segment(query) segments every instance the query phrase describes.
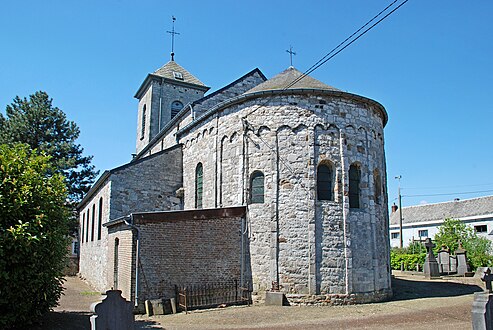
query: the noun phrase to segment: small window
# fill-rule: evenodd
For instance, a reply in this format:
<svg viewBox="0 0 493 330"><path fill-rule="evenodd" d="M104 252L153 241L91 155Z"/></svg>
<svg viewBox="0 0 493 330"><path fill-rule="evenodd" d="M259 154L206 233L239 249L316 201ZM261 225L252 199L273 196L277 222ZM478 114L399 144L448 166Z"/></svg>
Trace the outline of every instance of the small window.
<svg viewBox="0 0 493 330"><path fill-rule="evenodd" d="M95 204L93 204L92 211L92 224L91 237L91 241L94 241L95 229L95 206L96 208Z"/></svg>
<svg viewBox="0 0 493 330"><path fill-rule="evenodd" d="M420 238L424 238L428 237L428 230L418 230L418 235Z"/></svg>
<svg viewBox="0 0 493 330"><path fill-rule="evenodd" d="M349 169L349 207L355 209L360 208L360 188L361 174L360 167L356 164L352 164Z"/></svg>
<svg viewBox="0 0 493 330"><path fill-rule="evenodd" d="M103 200L102 196L99 200L99 205L98 222L98 230L97 239L100 240L101 240L102 228L102 216L103 204Z"/></svg>
<svg viewBox="0 0 493 330"><path fill-rule="evenodd" d="M173 77L178 80L184 80L182 73L180 72L173 71Z"/></svg>
<svg viewBox="0 0 493 330"><path fill-rule="evenodd" d="M250 185L251 193L251 202L252 204L259 203L264 203L264 175L261 171L256 171L252 174L251 179Z"/></svg>
<svg viewBox="0 0 493 330"><path fill-rule="evenodd" d="M374 182L374 195L375 203L380 204L381 204L382 186L381 177L378 169L375 169L373 174Z"/></svg>
<svg viewBox="0 0 493 330"><path fill-rule="evenodd" d="M85 225L85 216L86 218L85 212L82 216L82 223L80 237L81 243L84 243Z"/></svg>
<svg viewBox="0 0 493 330"><path fill-rule="evenodd" d="M486 233L487 231L487 225L476 225L478 226L474 226L474 229L476 233Z"/></svg>
<svg viewBox="0 0 493 330"><path fill-rule="evenodd" d="M175 117L179 112L179 111L183 109L183 105L182 102L178 101L173 101L171 107L171 118Z"/></svg>
<svg viewBox="0 0 493 330"><path fill-rule="evenodd" d="M141 132L140 140L144 139L145 134L146 116L146 105L144 104L142 112Z"/></svg>
<svg viewBox="0 0 493 330"><path fill-rule="evenodd" d="M89 229L90 213L90 208L88 208L86 215L86 220L85 237L85 242L87 243L89 240Z"/></svg>
<svg viewBox="0 0 493 330"><path fill-rule="evenodd" d="M327 200L331 201L334 200L333 195L333 167L327 164L320 164L317 169L317 200Z"/></svg>
<svg viewBox="0 0 493 330"><path fill-rule="evenodd" d="M203 205L202 201L203 197L203 168L202 163L198 163L196 170L195 195L195 206L197 209L201 209Z"/></svg>
<svg viewBox="0 0 493 330"><path fill-rule="evenodd" d="M399 232L391 232L391 239L398 239L400 235L399 236Z"/></svg>

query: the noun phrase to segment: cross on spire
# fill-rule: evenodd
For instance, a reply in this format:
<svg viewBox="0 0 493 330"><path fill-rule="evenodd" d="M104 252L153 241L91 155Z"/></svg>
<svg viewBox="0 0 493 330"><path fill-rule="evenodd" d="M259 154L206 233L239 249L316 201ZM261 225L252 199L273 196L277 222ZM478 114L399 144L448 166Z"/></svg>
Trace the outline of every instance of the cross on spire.
<svg viewBox="0 0 493 330"><path fill-rule="evenodd" d="M176 19L173 15L172 17L172 29L171 31L167 31L168 34L169 32L172 36L172 48L171 57L171 61L174 61L174 39L175 35L177 35L181 34L175 31L174 22L175 24Z"/></svg>
<svg viewBox="0 0 493 330"><path fill-rule="evenodd" d="M293 55L297 55L296 54L293 50L292 46L290 44L290 49L285 51L290 54L290 65L292 68L293 64Z"/></svg>

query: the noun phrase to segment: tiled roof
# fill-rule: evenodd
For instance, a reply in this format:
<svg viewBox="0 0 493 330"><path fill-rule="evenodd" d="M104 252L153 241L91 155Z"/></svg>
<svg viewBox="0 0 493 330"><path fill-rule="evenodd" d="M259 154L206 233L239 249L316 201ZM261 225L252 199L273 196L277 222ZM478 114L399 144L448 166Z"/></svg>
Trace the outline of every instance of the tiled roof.
<svg viewBox="0 0 493 330"><path fill-rule="evenodd" d="M429 222L443 220L446 218L461 218L473 216L479 216L493 214L493 195L484 197L462 200L431 204L403 207L402 210L403 224L422 222ZM399 224L399 211L391 213L390 220L391 225Z"/></svg>
<svg viewBox="0 0 493 330"><path fill-rule="evenodd" d="M293 67L289 67L289 68L270 79L263 83L256 86L245 93L245 94L264 91L275 90L283 90L294 81L304 74ZM341 91L320 81L309 76L306 76L287 89L319 89L324 90Z"/></svg>
<svg viewBox="0 0 493 330"><path fill-rule="evenodd" d="M164 65L152 74L163 77L174 80L181 81L192 84L203 86L205 86L203 83L190 73L174 61L170 61ZM177 79L173 72L181 73L183 79Z"/></svg>

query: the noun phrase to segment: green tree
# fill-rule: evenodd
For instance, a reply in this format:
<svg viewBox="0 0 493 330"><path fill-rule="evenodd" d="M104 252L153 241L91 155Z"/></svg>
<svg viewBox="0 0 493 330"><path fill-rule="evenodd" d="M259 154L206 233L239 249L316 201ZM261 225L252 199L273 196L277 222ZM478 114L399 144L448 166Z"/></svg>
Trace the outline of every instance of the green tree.
<svg viewBox="0 0 493 330"><path fill-rule="evenodd" d="M482 266L493 266L493 259L492 255L493 249L491 241L483 237L479 237L471 226L467 225L461 221L456 219L445 219L442 225L438 228L438 232L435 236L435 241L437 248L444 246L448 247L453 254L459 247L459 240L462 244L462 246L467 252L467 258L472 269L474 270Z"/></svg>
<svg viewBox="0 0 493 330"><path fill-rule="evenodd" d="M68 213L65 205L67 193L63 175L55 173L50 157L32 150L26 145L19 144L15 145L0 145L0 316L0 328L23 327L35 321L52 307L56 306L62 291L62 277L66 259L68 242L66 235L68 228Z"/></svg>
<svg viewBox="0 0 493 330"><path fill-rule="evenodd" d="M80 133L79 129L75 122L67 120L65 113L57 107L54 107L47 93L39 91L22 100L18 95L6 109L6 116L0 115L0 143L24 143L37 150L42 151L51 156L51 161L54 170L64 175L68 191L68 196L74 203L78 202L89 189L97 174L94 167L91 163L92 157L83 156L83 148L76 141Z"/></svg>

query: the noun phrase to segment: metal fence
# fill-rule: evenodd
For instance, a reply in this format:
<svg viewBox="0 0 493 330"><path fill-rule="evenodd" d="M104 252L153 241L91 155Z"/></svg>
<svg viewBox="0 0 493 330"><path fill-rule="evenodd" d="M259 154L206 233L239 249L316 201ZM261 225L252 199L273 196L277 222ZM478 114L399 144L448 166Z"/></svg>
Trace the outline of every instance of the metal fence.
<svg viewBox="0 0 493 330"><path fill-rule="evenodd" d="M177 306L186 312L193 309L210 308L231 305L246 304L250 305L251 301L251 291L248 284L243 287L239 285L238 280L220 283L183 286L175 286Z"/></svg>

